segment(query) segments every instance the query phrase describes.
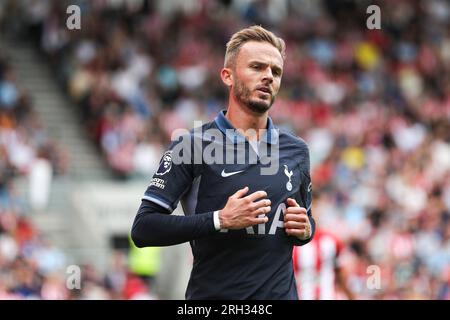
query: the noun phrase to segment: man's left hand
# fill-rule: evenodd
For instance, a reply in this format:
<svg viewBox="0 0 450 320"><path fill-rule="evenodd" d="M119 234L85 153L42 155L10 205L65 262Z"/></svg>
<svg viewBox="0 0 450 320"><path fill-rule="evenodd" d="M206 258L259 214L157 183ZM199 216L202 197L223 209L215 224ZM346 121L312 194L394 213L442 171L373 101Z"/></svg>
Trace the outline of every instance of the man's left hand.
<svg viewBox="0 0 450 320"><path fill-rule="evenodd" d="M311 225L307 213L306 209L302 207L297 203L295 199L289 198L287 200L288 207L284 215L284 226L287 234L298 238L301 240L308 240L311 236Z"/></svg>

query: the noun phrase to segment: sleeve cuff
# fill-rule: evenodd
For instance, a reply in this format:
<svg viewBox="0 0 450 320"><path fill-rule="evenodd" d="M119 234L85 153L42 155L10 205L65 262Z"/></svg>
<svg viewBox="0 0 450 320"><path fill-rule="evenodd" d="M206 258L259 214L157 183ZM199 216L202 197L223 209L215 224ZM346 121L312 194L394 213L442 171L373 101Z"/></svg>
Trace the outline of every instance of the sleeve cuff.
<svg viewBox="0 0 450 320"><path fill-rule="evenodd" d="M216 211L214 211L213 216L214 226L217 231L221 230L220 225L219 210Z"/></svg>
<svg viewBox="0 0 450 320"><path fill-rule="evenodd" d="M170 211L170 213L172 213L174 209L163 199L161 198L159 198L153 195L149 195L145 194L142 198L142 200L145 200L150 201L157 204L166 209Z"/></svg>

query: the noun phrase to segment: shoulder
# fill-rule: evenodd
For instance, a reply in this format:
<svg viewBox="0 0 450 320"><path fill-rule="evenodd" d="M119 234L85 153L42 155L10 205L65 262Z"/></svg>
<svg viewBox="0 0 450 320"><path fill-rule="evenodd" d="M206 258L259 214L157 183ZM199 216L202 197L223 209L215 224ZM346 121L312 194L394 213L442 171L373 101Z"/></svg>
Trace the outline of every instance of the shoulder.
<svg viewBox="0 0 450 320"><path fill-rule="evenodd" d="M306 141L292 132L286 129L282 128L278 128L279 132L280 143L285 143L296 147L309 154L309 147Z"/></svg>
<svg viewBox="0 0 450 320"><path fill-rule="evenodd" d="M187 129L179 129L175 130L172 134L171 141L171 145L170 149L176 146L179 146L180 143L188 145L192 147L192 143L203 141L207 137L212 134L215 130L219 130L215 125L214 121L212 121L202 125L189 130Z"/></svg>

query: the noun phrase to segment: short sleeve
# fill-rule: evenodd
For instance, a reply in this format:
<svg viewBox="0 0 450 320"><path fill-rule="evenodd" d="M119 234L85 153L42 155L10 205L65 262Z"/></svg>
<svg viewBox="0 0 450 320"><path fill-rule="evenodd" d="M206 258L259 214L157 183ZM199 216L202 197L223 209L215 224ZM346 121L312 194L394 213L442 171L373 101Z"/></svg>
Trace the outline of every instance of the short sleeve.
<svg viewBox="0 0 450 320"><path fill-rule="evenodd" d="M157 170L153 176L147 189L142 199L155 203L165 208L171 212L176 208L180 199L186 191L190 189L194 178L194 166L191 160L191 152L190 148L183 148L183 145L189 145L184 143L182 138L182 142L178 141L174 142L162 156Z"/></svg>

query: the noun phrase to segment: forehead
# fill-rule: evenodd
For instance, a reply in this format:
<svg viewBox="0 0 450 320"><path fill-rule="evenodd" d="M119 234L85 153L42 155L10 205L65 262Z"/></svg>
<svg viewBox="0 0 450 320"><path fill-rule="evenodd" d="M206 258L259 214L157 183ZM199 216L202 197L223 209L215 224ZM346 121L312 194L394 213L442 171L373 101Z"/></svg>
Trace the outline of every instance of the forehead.
<svg viewBox="0 0 450 320"><path fill-rule="evenodd" d="M249 41L244 44L240 49L237 59L237 64L242 63L247 63L251 61L256 61L279 66L279 67L283 67L283 60L281 54L276 47L267 42L263 42Z"/></svg>

